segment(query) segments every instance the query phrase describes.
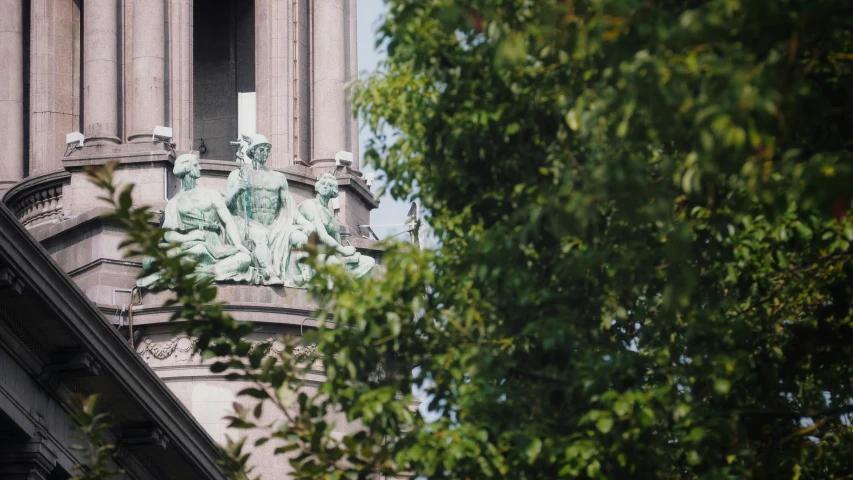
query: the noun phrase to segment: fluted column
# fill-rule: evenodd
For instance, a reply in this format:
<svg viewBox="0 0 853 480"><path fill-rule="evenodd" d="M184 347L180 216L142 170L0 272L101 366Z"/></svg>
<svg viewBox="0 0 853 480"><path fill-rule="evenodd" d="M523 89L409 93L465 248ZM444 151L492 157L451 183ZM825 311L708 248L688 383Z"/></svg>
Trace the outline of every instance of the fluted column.
<svg viewBox="0 0 853 480"><path fill-rule="evenodd" d="M346 20L348 25L346 43L348 53L347 64L347 83L358 77L357 44L357 4L356 0L348 0L348 6ZM347 101L346 110L346 117L348 128L346 133L347 137L347 150L353 152L353 162L352 169L358 170L360 162L359 137L358 139L359 132L358 123L351 105ZM344 94L348 97L352 94L352 90L348 89Z"/></svg>
<svg viewBox="0 0 853 480"><path fill-rule="evenodd" d="M2 184L20 181L24 175L24 125L25 119L23 111L24 100L23 57L23 0L0 0L0 11L5 12L0 17L0 138L4 139L3 154L0 158L0 190L4 190Z"/></svg>
<svg viewBox="0 0 853 480"><path fill-rule="evenodd" d="M45 173L62 168L62 157L66 149L65 134L80 130L79 117L75 112L75 89L79 89L79 83L75 83L74 53L75 49L75 30L79 28L77 6L73 0L30 0L30 118L29 176Z"/></svg>
<svg viewBox="0 0 853 480"><path fill-rule="evenodd" d="M165 56L166 40L165 9L164 0L135 0L133 11L132 56L132 102L130 142L149 142L155 125L166 125L166 67Z"/></svg>
<svg viewBox="0 0 853 480"><path fill-rule="evenodd" d="M313 114L313 149L312 164L334 162L334 156L337 151L347 148L347 118L346 97L344 87L347 75L346 62L346 43L345 0L315 0L313 12L313 88L312 92Z"/></svg>
<svg viewBox="0 0 853 480"><path fill-rule="evenodd" d="M255 4L256 65L257 119L257 132L265 135L273 145L267 164L272 167L283 167L293 163L295 125L294 118L294 90L293 79L296 71L295 52L294 8L291 0L258 0Z"/></svg>
<svg viewBox="0 0 853 480"><path fill-rule="evenodd" d="M193 82L192 78L193 66L192 36L193 0L169 0L168 20L169 24L169 115L170 125L173 129L174 139L177 150L191 150L198 147L193 145ZM198 8L205 8L207 2L201 1Z"/></svg>
<svg viewBox="0 0 853 480"><path fill-rule="evenodd" d="M120 143L119 134L119 80L118 49L119 45L118 26L118 0L85 0L83 17L84 93L84 133L88 142L99 143Z"/></svg>

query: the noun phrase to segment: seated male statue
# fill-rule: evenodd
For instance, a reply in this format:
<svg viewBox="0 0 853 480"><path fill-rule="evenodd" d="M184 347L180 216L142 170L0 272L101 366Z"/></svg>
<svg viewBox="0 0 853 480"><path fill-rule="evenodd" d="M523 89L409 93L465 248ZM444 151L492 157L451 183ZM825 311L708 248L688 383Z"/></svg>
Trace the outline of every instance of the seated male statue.
<svg viewBox="0 0 853 480"><path fill-rule="evenodd" d="M178 251L187 252L198 263L197 270L198 274L211 276L217 281L249 281L252 275L250 268L251 262L250 252L242 243L238 227L224 202L220 193L195 184L201 175L198 157L193 154L183 154L177 158L172 173L182 181L182 190L167 202L164 214L163 227L171 230L165 234L164 240L170 244L178 244ZM158 278L156 273L138 280L137 285L143 287L149 286Z"/></svg>
<svg viewBox="0 0 853 480"><path fill-rule="evenodd" d="M268 168L266 162L272 146L262 134L245 136L247 164L229 174L224 201L238 222L242 235L253 255L253 264L258 273L252 283L297 286L303 282L302 270L296 259L297 255L292 254L292 248L304 245L313 226L298 214L296 203L289 191L288 183L284 175Z"/></svg>
<svg viewBox="0 0 853 480"><path fill-rule="evenodd" d="M352 245L343 246L341 242L340 232L340 225L329 206L330 199L338 196L338 181L333 175L326 173L315 184L315 198L300 202L299 209L300 214L312 224L318 236L319 242L332 249L337 255L327 257L328 262L341 262L357 279L369 273L375 265L375 260L371 257L359 254Z"/></svg>

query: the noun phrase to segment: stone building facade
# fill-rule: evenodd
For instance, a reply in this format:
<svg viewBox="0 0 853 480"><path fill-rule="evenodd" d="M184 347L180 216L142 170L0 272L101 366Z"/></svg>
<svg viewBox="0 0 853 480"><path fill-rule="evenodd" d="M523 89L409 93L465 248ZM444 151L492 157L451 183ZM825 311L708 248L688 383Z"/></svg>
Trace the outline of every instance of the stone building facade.
<svg viewBox="0 0 853 480"><path fill-rule="evenodd" d="M83 463L83 455L70 447L80 441L68 416L70 395L99 393L112 428L107 440L118 447L113 467L127 471L119 480L194 479L225 479L217 464L219 453L213 440L189 411L130 346L127 341L27 231L4 205L0 205L0 478L7 480L67 480L76 465Z"/></svg>
<svg viewBox="0 0 853 480"><path fill-rule="evenodd" d="M142 260L125 257L118 247L124 233L101 221L100 193L86 180L85 168L117 160L116 182L135 184L134 201L161 212L180 186L171 170L176 157L189 151L199 154L202 172L201 185L223 192L228 174L235 169L235 148L229 144L242 133L263 133L273 145L268 165L286 176L296 202L313 197L314 181L326 172L337 177L340 192L335 214L351 244L364 254L380 257L361 225L369 224L370 211L378 206L359 170L357 124L348 105L346 85L356 74L356 0L0 0L0 135L5 140L0 156L0 195L7 208L92 305L89 322L110 322L143 360L206 432L204 440L223 441L226 432L223 418L241 387L214 374L191 352L193 339L174 335L168 321L171 311L160 306L166 295L133 290ZM308 317L315 306L304 290L273 286L221 284L220 298L234 317L255 322L254 341L273 342L278 335L299 335L312 325ZM264 478L286 478L286 461L261 450L255 459ZM335 156L338 151L353 152L352 165L336 165ZM157 126L171 128L172 139L153 136ZM161 478L196 478L164 472ZM133 309L133 331L129 327L129 310Z"/></svg>

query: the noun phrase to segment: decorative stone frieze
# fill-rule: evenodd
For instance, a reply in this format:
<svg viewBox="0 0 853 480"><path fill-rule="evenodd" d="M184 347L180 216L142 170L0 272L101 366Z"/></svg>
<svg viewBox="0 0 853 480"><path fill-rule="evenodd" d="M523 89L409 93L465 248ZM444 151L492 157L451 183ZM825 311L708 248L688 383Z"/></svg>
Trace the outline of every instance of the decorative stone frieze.
<svg viewBox="0 0 853 480"><path fill-rule="evenodd" d="M196 340L186 335L179 335L163 342L157 342L147 337L141 340L137 349L137 353L148 362L153 358L161 360L174 356L176 362L183 362L190 363L193 359L193 350Z"/></svg>
<svg viewBox="0 0 853 480"><path fill-rule="evenodd" d="M178 335L164 341L158 341L146 336L138 343L137 352L149 364L153 359L160 360L166 360L172 358L174 363L201 363L201 357L192 351L197 340L186 335ZM262 345L270 345L267 357L277 357L285 350L286 345L278 339L273 337L269 337L263 340L255 342L250 351L253 351ZM297 360L306 358L315 352L316 345L298 345L293 348L293 355Z"/></svg>

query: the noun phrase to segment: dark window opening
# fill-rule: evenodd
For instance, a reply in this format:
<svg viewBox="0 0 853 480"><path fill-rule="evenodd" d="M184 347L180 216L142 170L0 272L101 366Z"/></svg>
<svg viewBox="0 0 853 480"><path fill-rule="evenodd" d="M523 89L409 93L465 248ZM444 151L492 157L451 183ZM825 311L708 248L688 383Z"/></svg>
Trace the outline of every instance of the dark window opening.
<svg viewBox="0 0 853 480"><path fill-rule="evenodd" d="M254 0L206 0L203 6L197 2L193 14L193 68L194 134L193 149L198 149L203 138L207 151L201 157L219 160L234 160L235 149L228 142L236 140L238 125L238 92L255 92L255 63Z"/></svg>

